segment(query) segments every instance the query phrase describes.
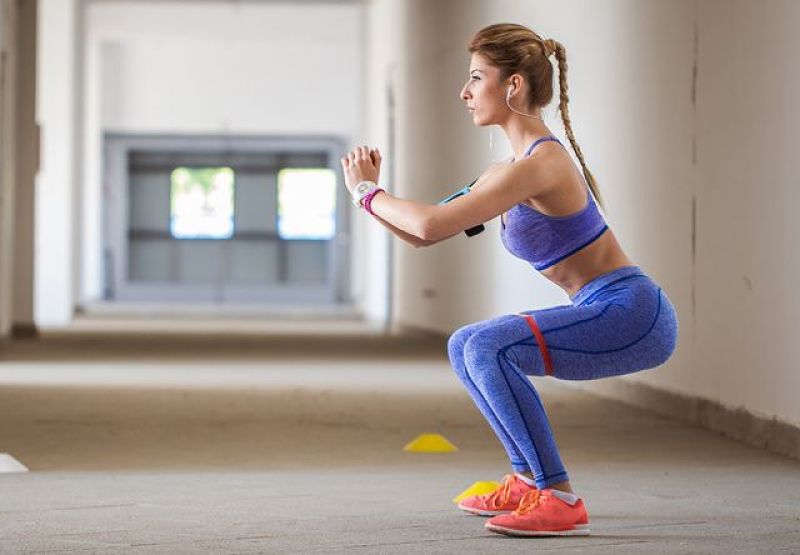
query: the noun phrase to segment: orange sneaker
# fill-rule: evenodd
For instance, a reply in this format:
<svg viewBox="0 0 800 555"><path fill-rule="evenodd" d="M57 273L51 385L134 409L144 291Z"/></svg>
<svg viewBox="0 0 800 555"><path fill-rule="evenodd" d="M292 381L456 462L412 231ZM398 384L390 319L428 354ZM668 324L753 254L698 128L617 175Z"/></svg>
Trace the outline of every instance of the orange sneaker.
<svg viewBox="0 0 800 555"><path fill-rule="evenodd" d="M510 513L517 508L524 495L531 491L537 491L535 487L523 482L515 473L504 476L502 485L494 491L487 494L468 497L464 499L459 503L458 507L467 512L482 516L492 516Z"/></svg>
<svg viewBox="0 0 800 555"><path fill-rule="evenodd" d="M486 522L485 527L492 532L515 536L565 536L590 535L588 515L583 502L580 498L574 505L570 505L553 494L552 488L542 490L534 490L527 493L520 502L519 506L512 514L495 516Z"/></svg>

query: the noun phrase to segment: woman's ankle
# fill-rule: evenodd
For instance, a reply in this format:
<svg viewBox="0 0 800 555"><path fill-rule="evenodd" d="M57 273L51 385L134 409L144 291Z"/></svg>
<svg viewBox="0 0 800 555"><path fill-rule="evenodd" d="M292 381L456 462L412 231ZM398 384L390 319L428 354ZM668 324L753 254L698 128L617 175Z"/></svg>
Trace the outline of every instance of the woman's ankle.
<svg viewBox="0 0 800 555"><path fill-rule="evenodd" d="M569 481L560 482L555 484L549 485L548 488L574 494Z"/></svg>
<svg viewBox="0 0 800 555"><path fill-rule="evenodd" d="M547 486L547 488L554 489L568 493L575 493L572 489L569 481L565 481ZM521 475L527 478L532 482L535 483L535 479L532 472L527 471L525 472L516 472L516 474Z"/></svg>

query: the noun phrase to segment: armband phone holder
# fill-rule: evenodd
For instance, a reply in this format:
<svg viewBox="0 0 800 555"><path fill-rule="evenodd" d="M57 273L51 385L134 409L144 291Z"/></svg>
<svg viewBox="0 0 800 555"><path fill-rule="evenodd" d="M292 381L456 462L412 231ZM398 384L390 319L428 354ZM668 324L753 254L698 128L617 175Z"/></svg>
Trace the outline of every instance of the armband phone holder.
<svg viewBox="0 0 800 555"><path fill-rule="evenodd" d="M470 192L471 187L476 183L477 179L468 185L445 198L436 203L440 205L451 201ZM465 230L465 234L469 237L476 235L484 231L486 227L482 224L478 225Z"/></svg>

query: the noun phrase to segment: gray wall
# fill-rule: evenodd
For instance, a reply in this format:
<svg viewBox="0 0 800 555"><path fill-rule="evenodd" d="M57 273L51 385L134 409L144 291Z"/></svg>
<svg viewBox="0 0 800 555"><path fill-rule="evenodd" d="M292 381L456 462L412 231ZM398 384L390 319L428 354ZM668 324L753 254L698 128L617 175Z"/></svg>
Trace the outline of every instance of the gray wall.
<svg viewBox="0 0 800 555"><path fill-rule="evenodd" d="M14 239L14 324L21 333L30 333L35 329L34 316L34 272L35 178L38 170L39 140L36 124L36 56L37 0L24 0L19 2L18 57L16 123L16 177Z"/></svg>
<svg viewBox="0 0 800 555"><path fill-rule="evenodd" d="M607 217L626 252L664 287L680 312L680 341L673 359L660 369L623 379L743 408L756 414L800 425L800 405L793 399L800 386L792 344L800 327L800 297L792 282L800 267L800 251L794 243L799 224L789 211L800 201L791 151L800 117L793 99L800 97L800 77L794 55L800 44L792 24L800 19L800 4L789 0L772 0L756 3L722 0L606 0L601 2L563 1L555 5L537 0L521 3L508 0L442 0L438 2L375 0L368 5L370 22L382 25L367 32L369 46L384 43L369 59L368 72L378 80L367 84L368 142L386 139L385 106L381 101L389 67L395 66L399 105L395 182L397 194L431 202L469 180L491 161L487 131L473 128L457 96L469 66L464 44L481 25L504 20L519 21L561 41L568 49L571 113L578 139L608 203ZM396 318L402 324L448 333L461 324L502 313L566 302L565 294L502 249L496 222L477 238L458 237L429 249L412 249L398 242L396 258ZM0 312L8 325L10 211L4 203L0 243ZM358 228L372 237L362 259L363 281L383 275L383 253L371 223ZM8 122L4 117L2 138L4 202L10 196ZM10 90L0 91L8 115ZM2 29L4 46L9 32L4 11ZM395 37L402 50L385 45ZM549 121L561 133L557 118Z"/></svg>
<svg viewBox="0 0 800 555"><path fill-rule="evenodd" d="M13 251L15 160L15 119L12 115L16 112L16 41L17 19L16 0L3 0L0 4L0 59L2 77L0 81L0 336L6 336L10 331L13 314L12 310L13 288Z"/></svg>
<svg viewBox="0 0 800 555"><path fill-rule="evenodd" d="M800 424L800 375L791 345L800 328L800 296L792 282L800 267L800 251L794 243L800 226L790 212L800 200L791 154L800 113L793 101L800 96L800 72L794 56L800 45L792 24L800 19L800 4L788 0L762 2L621 0L597 2L566 1L555 4L539 1L444 0L435 4L410 2L410 27L417 35L418 63L408 70L404 160L409 196L430 201L476 176L491 160L486 129L474 129L457 96L468 70L467 39L481 26L500 21L518 21L562 42L568 52L571 115L577 137L609 206L606 216L628 255L666 289L680 314L680 337L677 352L663 368L625 378L661 389L715 401L732 408L742 407L755 414ZM448 333L468 322L518 310L568 302L566 295L502 249L496 222L474 240L461 236L427 249L400 248L398 318L406 325ZM550 126L563 136L559 117L550 117Z"/></svg>
<svg viewBox="0 0 800 555"><path fill-rule="evenodd" d="M34 191L33 182L37 167L37 133L35 125L35 91L36 77L35 68L36 12L37 0L3 0L0 6L0 48L2 52L2 73L0 93L0 336L8 335L14 329L29 333L34 330L33 305L33 213Z"/></svg>

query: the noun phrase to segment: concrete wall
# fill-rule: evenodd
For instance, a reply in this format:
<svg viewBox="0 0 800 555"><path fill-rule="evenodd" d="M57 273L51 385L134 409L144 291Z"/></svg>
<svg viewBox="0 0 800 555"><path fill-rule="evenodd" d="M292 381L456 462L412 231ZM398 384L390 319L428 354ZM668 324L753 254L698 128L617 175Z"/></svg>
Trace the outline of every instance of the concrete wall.
<svg viewBox="0 0 800 555"><path fill-rule="evenodd" d="M0 4L0 338L9 335L13 318L13 275L15 174L16 142L15 136L16 90L16 68L17 4L16 0L3 0Z"/></svg>
<svg viewBox="0 0 800 555"><path fill-rule="evenodd" d="M386 88L392 82L397 96L393 188L398 195L432 202L470 180L491 162L509 152L496 132L494 152L489 150L489 131L473 127L457 95L467 75L466 41L480 26L499 21L518 21L566 44L569 65L570 107L575 132L607 201L607 218L629 256L663 286L675 304L680 317L680 340L674 357L662 368L621 379L699 398L800 425L800 405L794 400L800 381L790 343L797 334L800 299L791 282L800 265L800 253L793 243L799 225L789 212L800 196L791 167L793 139L800 113L793 102L800 91L800 77L792 54L800 45L791 25L800 15L800 5L790 0L773 0L757 3L715 0L560 2L495 0L373 0L366 3L366 81L363 85L367 123L354 139L384 146L390 142ZM355 276L364 283L388 283L386 266L393 262L395 313L397 323L447 333L468 322L522 309L566 303L567 295L502 249L497 221L477 238L458 237L428 249L413 249L395 240L395 256L388 259L385 231L366 218L356 218L356 233L366 239L357 249ZM364 299L371 307L386 307L385 289L364 287ZM551 107L548 123L563 137L560 121Z"/></svg>
<svg viewBox="0 0 800 555"><path fill-rule="evenodd" d="M800 203L800 189L794 163L797 130L800 125L800 70L795 55L800 45L795 23L800 20L800 4L791 0L773 0L758 3L718 1L697 3L698 49L696 200L697 220L694 358L695 370L692 381L684 380L674 385L733 406L743 406L755 413L800 425L800 374L796 348L800 330L800 296L795 279L800 271L800 221L793 212Z"/></svg>
<svg viewBox="0 0 800 555"><path fill-rule="evenodd" d="M36 322L44 326L69 322L73 315L74 300L76 237L74 230L79 216L73 212L79 204L76 200L77 188L74 180L78 167L77 159L76 130L79 111L76 92L77 79L76 48L76 10L74 1L60 0L40 0L38 44L38 69L39 93L37 97L37 117L42 127L42 149L41 166L36 188L36 270L35 290Z"/></svg>
<svg viewBox="0 0 800 555"><path fill-rule="evenodd" d="M500 130L475 129L457 94L467 77L469 58L465 45L474 30L496 21L518 21L566 44L568 51L571 114L575 133L601 186L608 208L606 216L628 253L667 288L671 296L690 299L688 273L670 280L667 270L684 249L682 266L689 268L692 109L691 104L692 4L649 5L612 3L619 10L609 10L609 3L590 5L566 2L554 10L541 3L455 1L440 3L441 11L433 15L440 23L439 41L428 54L433 74L440 76L435 96L430 98L435 116L420 124L419 141L431 140L430 127L440 129L433 140L435 156L421 164L420 172L430 171L430 166L440 167L441 176L425 192L432 200L476 177L489 163L510 153ZM499 240L499 222L489 223L487 232L469 240L463 235L430 248L440 262L435 296L409 284L403 317L409 324L441 331L494 314L569 302L565 293L504 250ZM546 111L547 123L562 139L565 135L554 103ZM658 48L653 32L670 38L682 33L684 42ZM675 195L682 196L681 209L665 215L662 202L672 202ZM662 86L641 73L651 65L658 66ZM610 52L616 52L614 79L609 79L607 61ZM665 240L660 230L669 225L672 238ZM666 242L672 262L660 255ZM595 31L599 20L612 32ZM638 50L623 45L623 40L642 45ZM614 28L634 28L624 34L613 32ZM417 269L430 268L425 259ZM660 250L652 250L653 242L661 244ZM652 61L658 56L663 57L658 65ZM489 134L495 133L491 150ZM632 117L619 117L630 111Z"/></svg>
<svg viewBox="0 0 800 555"><path fill-rule="evenodd" d="M794 244L799 225L790 213L800 196L790 159L800 112L796 106L800 77L793 55L800 43L790 24L800 17L800 5L789 0L762 2L608 0L603 2L566 1L557 3L468 0L445 0L425 6L408 27L426 31L419 43L426 50L407 88L419 94L420 110L407 112L410 144L418 144L419 155L408 160L418 199L431 200L464 183L504 152L490 153L487 129L474 129L456 95L467 76L468 56L464 46L473 32L487 24L506 20L524 24L565 44L569 66L570 111L575 133L607 202L607 219L628 255L666 290L680 314L680 338L676 353L664 367L622 379L747 410L756 415L800 425L800 375L790 344L800 328L800 296L791 283L800 265L800 252ZM399 318L407 325L448 333L464 323L508 312L568 302L564 293L503 250L496 221L482 235L472 239L461 237L403 257ZM563 137L559 117L550 117L547 123Z"/></svg>
<svg viewBox="0 0 800 555"><path fill-rule="evenodd" d="M372 0L365 3L366 14L364 39L365 69L364 92L365 98L364 111L365 123L364 136L355 140L380 147L383 156L381 184L386 190L395 194L409 182L398 178L398 172L403 170L399 161L404 146L398 143L405 120L401 115L406 97L405 88L408 81L407 73L406 48L410 38L408 26L408 3L403 0ZM399 249L404 249L403 245L378 223L354 210L352 221L353 236L357 239L354 244L354 286L363 290L362 309L370 320L385 320L389 325L394 320L393 311L396 304L397 285L400 280L396 267Z"/></svg>
<svg viewBox="0 0 800 555"><path fill-rule="evenodd" d="M38 140L35 122L35 97L36 77L35 72L37 9L36 0L9 1L0 3L0 109L0 338L14 331L27 334L34 333L33 300L33 215L34 177L37 170Z"/></svg>
<svg viewBox="0 0 800 555"><path fill-rule="evenodd" d="M14 241L14 326L19 333L27 335L35 333L34 310L34 235L35 217L34 204L36 175L38 171L39 141L35 112L36 96L36 56L37 0L23 0L18 3L19 12L16 117L16 175Z"/></svg>
<svg viewBox="0 0 800 555"><path fill-rule="evenodd" d="M40 181L41 194L36 208L41 215L37 265L44 269L37 283L38 306L37 321L45 326L65 325L71 320L73 306L99 299L102 291L102 133L107 132L234 135L248 134L333 135L349 140L363 135L363 59L364 7L358 3L281 3L91 2L43 0L43 31L40 35L42 83L39 105L45 132L46 167ZM373 297L385 281L357 279L353 292L358 299Z"/></svg>

